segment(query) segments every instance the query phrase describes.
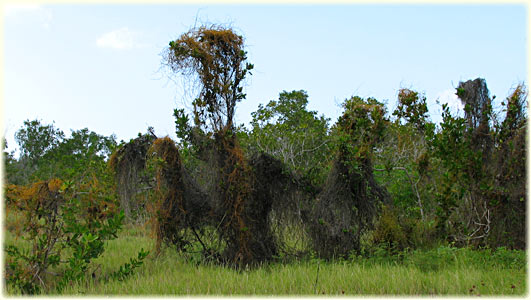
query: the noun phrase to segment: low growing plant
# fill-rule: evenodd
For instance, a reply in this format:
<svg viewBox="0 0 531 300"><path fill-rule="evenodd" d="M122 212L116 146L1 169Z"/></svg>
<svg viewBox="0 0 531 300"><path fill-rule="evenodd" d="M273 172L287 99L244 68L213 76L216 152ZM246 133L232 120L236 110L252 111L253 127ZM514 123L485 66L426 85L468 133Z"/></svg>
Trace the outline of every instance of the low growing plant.
<svg viewBox="0 0 531 300"><path fill-rule="evenodd" d="M52 179L52 180L36 182L28 186L8 186L6 191L7 205L22 214L22 231L18 234L30 247L18 247L14 245L6 245L6 283L12 285L23 294L35 294L56 289L58 293L67 285L85 278L92 260L100 256L105 250L105 242L117 237L117 232L121 229L124 216L122 211L118 211L114 195L108 193L104 187L95 179L85 184L76 185L71 182ZM147 253L141 251L137 260L117 272L119 278L127 275L140 264Z"/></svg>
<svg viewBox="0 0 531 300"><path fill-rule="evenodd" d="M142 265L144 260L147 256L149 253L149 251L145 251L144 252L143 247L138 254L137 258L131 258L129 263L126 263L122 266L116 271L112 273L110 277L119 281L122 281L134 274L134 270Z"/></svg>

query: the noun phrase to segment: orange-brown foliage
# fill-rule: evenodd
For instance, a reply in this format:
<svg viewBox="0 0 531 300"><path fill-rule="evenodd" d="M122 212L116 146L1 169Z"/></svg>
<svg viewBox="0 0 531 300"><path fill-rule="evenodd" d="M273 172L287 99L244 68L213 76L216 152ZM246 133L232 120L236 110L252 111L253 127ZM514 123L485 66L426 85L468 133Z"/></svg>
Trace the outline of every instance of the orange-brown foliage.
<svg viewBox="0 0 531 300"><path fill-rule="evenodd" d="M160 252L161 243L165 241L172 241L178 237L180 228L178 224L182 222L187 212L184 208L183 203L183 187L181 175L181 162L179 153L173 141L168 137L156 139L148 153L152 156L159 159L157 166L156 177L157 185L155 189L156 194L155 201L150 208L153 210L152 228L156 238L156 253ZM180 213L175 213L175 209L178 209Z"/></svg>

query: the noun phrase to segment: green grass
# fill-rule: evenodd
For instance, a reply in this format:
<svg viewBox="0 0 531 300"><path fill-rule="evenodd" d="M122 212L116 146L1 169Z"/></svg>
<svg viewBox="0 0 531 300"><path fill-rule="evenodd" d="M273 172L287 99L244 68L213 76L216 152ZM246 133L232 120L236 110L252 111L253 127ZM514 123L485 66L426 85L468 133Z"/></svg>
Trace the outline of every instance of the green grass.
<svg viewBox="0 0 531 300"><path fill-rule="evenodd" d="M312 261L298 262L285 265L275 264L248 271L239 271L212 265L193 265L174 255L167 255L147 263L142 270L124 282L115 281L97 284L91 282L74 286L66 290L64 294L75 295L85 294L94 295L265 295L309 295L314 294L337 295L385 295L389 294L402 295L513 295L521 295L526 291L525 272L514 272L502 269L481 270L470 268L452 268L426 272L411 266L376 264L368 266L363 264L344 262L327 263Z"/></svg>
<svg viewBox="0 0 531 300"><path fill-rule="evenodd" d="M62 294L74 296L85 295L241 295L378 295L508 295L524 296L527 290L526 279L525 252L502 249L493 253L482 251L444 247L428 250L411 252L400 258L382 255L369 258L358 258L328 262L316 259L306 259L285 264L271 263L255 269L240 271L211 264L198 264L186 259L168 248L158 257L149 256L141 267L130 277L123 281L112 280L106 281L102 279L135 256L141 248L151 250L154 244L146 230L136 227L126 227L117 240L109 241L104 255L94 261L95 265L94 277L66 288ZM7 287L7 294L14 293L13 287ZM7 242L13 239L11 235L6 235Z"/></svg>

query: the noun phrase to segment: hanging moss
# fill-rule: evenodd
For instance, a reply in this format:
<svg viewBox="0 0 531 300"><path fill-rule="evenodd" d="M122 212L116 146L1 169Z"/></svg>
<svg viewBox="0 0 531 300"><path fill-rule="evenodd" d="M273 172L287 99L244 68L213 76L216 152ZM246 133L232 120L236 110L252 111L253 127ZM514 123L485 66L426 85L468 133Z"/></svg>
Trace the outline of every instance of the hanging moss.
<svg viewBox="0 0 531 300"><path fill-rule="evenodd" d="M141 216L141 210L147 198L147 189L143 190L143 186L150 185L149 178L145 171L146 167L146 158L147 152L155 137L152 133L148 133L130 141L130 142L122 145L112 154L109 160L109 165L115 172L116 184L116 188L120 202L120 206L129 222Z"/></svg>
<svg viewBox="0 0 531 300"><path fill-rule="evenodd" d="M339 138L336 142L337 155L322 192L318 195L311 214L312 219L309 225L314 249L321 257L330 258L338 256L346 256L352 251L360 251L360 237L373 226L380 204L389 202L389 196L386 190L377 184L373 174L372 159L374 148L382 137L384 125L387 121L384 117L385 113L382 104L371 98L365 100L358 97L354 97L344 102L345 111L338 121L335 128Z"/></svg>
<svg viewBox="0 0 531 300"><path fill-rule="evenodd" d="M178 150L173 141L169 137L156 139L148 153L150 159L150 163L155 164L156 174L156 182L154 202L151 207L153 231L156 237L156 251L159 252L162 243L171 244L175 245L182 250L191 242L185 239L185 231L194 229L208 224L208 212L211 210L207 195L193 181L183 168Z"/></svg>

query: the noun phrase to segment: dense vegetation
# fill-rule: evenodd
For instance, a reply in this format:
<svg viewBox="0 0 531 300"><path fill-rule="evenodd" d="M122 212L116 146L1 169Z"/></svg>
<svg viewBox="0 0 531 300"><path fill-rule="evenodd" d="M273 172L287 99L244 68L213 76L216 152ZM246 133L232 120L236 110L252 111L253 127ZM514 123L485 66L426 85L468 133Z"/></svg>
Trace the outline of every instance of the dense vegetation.
<svg viewBox="0 0 531 300"><path fill-rule="evenodd" d="M247 61L243 38L229 28L205 26L193 29L169 44L163 63L176 75L188 77L199 92L190 115L181 107L174 110L177 140L157 137L153 128L129 141L117 143L114 136L103 136L85 129L70 132L70 138L52 124L42 124L39 120L25 121L15 137L21 151L18 157L4 144L6 235L6 279L9 293L78 293L73 288L90 293L127 292L125 281L138 271L137 280L158 274L150 269L162 259L183 267L199 264L200 273L213 267L250 272L298 272L303 268L317 269L317 275L293 287L224 289L214 288L213 294L367 293L372 294L487 293L524 293L526 234L526 160L527 90L523 83L516 86L502 103L504 110L496 112L484 78L460 82L455 92L464 106L463 114L452 114L447 104L442 104L442 123L431 122L424 94L410 89L400 89L395 110L390 111L378 99L353 96L343 102L343 112L336 122L307 109L309 95L304 90L279 93L279 98L262 105L253 113L250 127L232 123L237 103L246 99L242 86L254 66ZM479 287L496 283L477 275L455 290L427 283L406 289L383 285L382 289L321 285L336 267L346 272L358 272L355 278L366 277L365 266L369 272L387 273L380 266L392 266L397 273L442 272L449 268L465 277L478 268L488 272L518 275L505 287L490 289ZM110 262L112 244L127 243L128 234L119 233L123 226L141 233L122 263ZM208 290L176 288L141 290L137 293L212 293ZM101 289L91 286L104 280L111 282ZM144 226L151 226L151 238L145 233Z"/></svg>

